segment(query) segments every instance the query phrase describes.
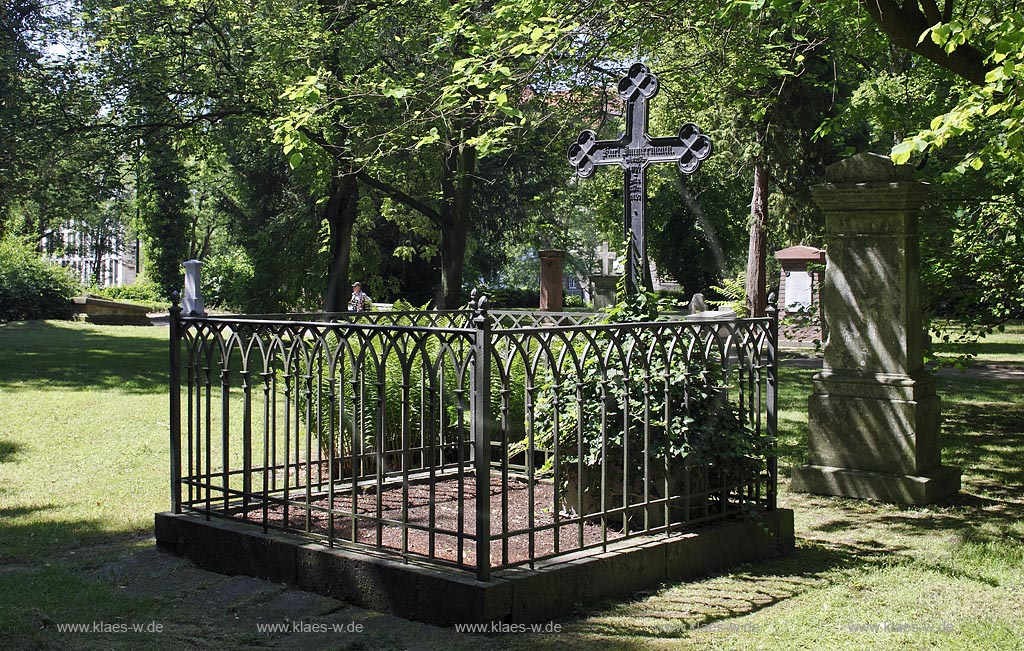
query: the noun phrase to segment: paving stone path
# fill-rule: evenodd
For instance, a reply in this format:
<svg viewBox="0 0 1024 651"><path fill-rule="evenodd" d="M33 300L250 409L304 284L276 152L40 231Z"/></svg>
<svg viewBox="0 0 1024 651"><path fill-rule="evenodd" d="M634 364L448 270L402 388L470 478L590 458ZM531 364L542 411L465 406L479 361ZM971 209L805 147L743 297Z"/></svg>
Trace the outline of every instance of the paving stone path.
<svg viewBox="0 0 1024 651"><path fill-rule="evenodd" d="M344 602L264 580L243 576L228 576L202 570L189 561L159 549L151 538L135 551L124 557L98 566L90 571L96 579L113 585L128 595L143 599L154 599L159 605L155 620L163 626L160 638L162 647L168 649L251 649L312 651L372 649L377 650L500 649L500 640L474 635L457 635L451 630L407 620L357 607Z"/></svg>

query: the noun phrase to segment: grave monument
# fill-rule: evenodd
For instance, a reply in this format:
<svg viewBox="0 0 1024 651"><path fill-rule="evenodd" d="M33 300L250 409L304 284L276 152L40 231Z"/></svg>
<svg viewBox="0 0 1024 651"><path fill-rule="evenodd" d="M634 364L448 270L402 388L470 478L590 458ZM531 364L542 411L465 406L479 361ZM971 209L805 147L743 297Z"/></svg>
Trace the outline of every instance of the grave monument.
<svg viewBox="0 0 1024 651"><path fill-rule="evenodd" d="M918 211L928 196L929 185L911 180L909 167L896 167L887 156L863 153L828 167L825 183L811 189L826 218L827 264L821 299L829 334L825 345L823 370L815 376L809 404L808 464L793 469L791 488L798 491L917 504L931 503L960 490L960 470L940 464L940 404L934 376L925 370L923 362L923 334L919 294Z"/></svg>

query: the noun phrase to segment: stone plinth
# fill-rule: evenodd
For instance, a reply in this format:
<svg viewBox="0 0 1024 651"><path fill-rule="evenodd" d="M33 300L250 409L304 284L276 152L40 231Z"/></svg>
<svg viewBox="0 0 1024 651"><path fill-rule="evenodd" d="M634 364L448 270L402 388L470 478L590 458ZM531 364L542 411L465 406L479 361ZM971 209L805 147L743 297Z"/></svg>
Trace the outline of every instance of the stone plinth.
<svg viewBox="0 0 1024 651"><path fill-rule="evenodd" d="M923 367L923 333L919 299L918 210L928 196L928 184L913 181L885 156L861 154L828 168L828 183L811 188L826 217L827 266L820 298L828 330L822 372L815 376L809 404L808 464L793 469L792 490L919 504L935 501L960 490L960 470L941 466L940 409L934 378Z"/></svg>
<svg viewBox="0 0 1024 651"><path fill-rule="evenodd" d="M488 581L477 581L471 573L453 568L377 554L370 548L330 547L290 534L263 531L259 526L218 518L207 520L198 514L158 513L155 520L156 541L162 548L189 559L202 568L231 575L242 574L293 585L305 590L398 616L443 625L498 622L513 623L544 622L577 610L579 605L653 589L666 582L699 578L739 564L770 559L790 553L794 545L793 511L786 509L758 513L756 518L722 521L690 531L616 541L610 540L606 549L595 548L536 562L532 568L524 566L495 570Z"/></svg>
<svg viewBox="0 0 1024 651"><path fill-rule="evenodd" d="M72 299L75 318L79 320L102 325L153 325L147 314L151 309L147 307L139 305L110 300L86 294Z"/></svg>
<svg viewBox="0 0 1024 651"><path fill-rule="evenodd" d="M620 276L614 275L589 275L590 285L590 290L594 309L600 309L612 306L616 304L616 289Z"/></svg>
<svg viewBox="0 0 1024 651"><path fill-rule="evenodd" d="M563 271L565 252L561 250L540 250L539 254L540 262L540 302L539 309L543 311L561 311L563 307Z"/></svg>

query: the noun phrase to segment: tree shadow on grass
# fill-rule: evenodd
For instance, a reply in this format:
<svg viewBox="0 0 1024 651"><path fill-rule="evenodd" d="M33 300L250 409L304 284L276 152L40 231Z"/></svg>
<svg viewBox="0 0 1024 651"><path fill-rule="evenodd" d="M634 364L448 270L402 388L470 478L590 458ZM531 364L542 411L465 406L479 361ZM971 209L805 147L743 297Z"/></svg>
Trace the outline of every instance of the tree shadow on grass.
<svg viewBox="0 0 1024 651"><path fill-rule="evenodd" d="M1015 343L1011 342L1001 343L987 342L983 340L975 344L969 343L960 344L950 343L948 344L944 343L935 345L935 351L940 354L961 354L968 353L992 355L1024 356L1024 343Z"/></svg>
<svg viewBox="0 0 1024 651"><path fill-rule="evenodd" d="M642 596L626 602L607 602L566 624L566 634L559 638L559 646L569 649L643 649L659 639L687 637L697 627L743 632L743 621L730 621L768 608L812 590L841 582L854 573L899 563L911 563L954 579L973 581L993 587L1003 586L1000 578L972 565L969 554L1006 554L1009 563L1018 562L1012 551L1024 544L1024 404L1016 397L1014 385L966 380L949 391L958 399L943 401L944 463L964 467L964 491L932 506L897 506L847 499L787 493L783 486L782 505L819 519L797 530L797 548L791 556L735 568L730 574L671 586L656 594ZM806 446L806 425L792 422L793 432L783 428L779 451L780 461L803 462ZM804 389L809 389L809 370L785 369L791 384L781 401L793 409ZM526 644L543 649L544 641L537 637ZM968 560L956 558L964 552Z"/></svg>
<svg viewBox="0 0 1024 651"><path fill-rule="evenodd" d="M0 389L7 391L26 389L115 389L136 393L158 393L166 391L168 386L168 346L166 329L152 329L154 337L134 335L143 328L125 328L61 324L57 322L26 322L8 324L0 328Z"/></svg>
<svg viewBox="0 0 1024 651"><path fill-rule="evenodd" d="M5 440L0 440L0 463L14 461L16 456L23 448L21 444L16 442Z"/></svg>
<svg viewBox="0 0 1024 651"><path fill-rule="evenodd" d="M983 404L952 402L943 405L943 426L944 462L962 467L972 478L978 486L1019 499L1024 497L1024 429L1024 404L991 403Z"/></svg>
<svg viewBox="0 0 1024 651"><path fill-rule="evenodd" d="M759 625L728 622L771 607L807 592L834 583L836 572L848 573L870 565L884 564L903 548L898 545L884 545L871 542L830 542L818 540L798 540L796 550L789 556L733 568L730 573L696 581L673 584L652 595L643 595L628 601L603 602L585 614L585 618L565 623L566 632L559 639L559 648L592 650L603 649L629 650L649 648L651 641L684 638L701 629L754 633Z"/></svg>
<svg viewBox="0 0 1024 651"><path fill-rule="evenodd" d="M48 518L36 516L59 508L53 504L26 506L15 506L0 509L0 566L14 564L38 564L55 556L85 546L103 543L138 535L138 531L118 531L104 526L101 520Z"/></svg>

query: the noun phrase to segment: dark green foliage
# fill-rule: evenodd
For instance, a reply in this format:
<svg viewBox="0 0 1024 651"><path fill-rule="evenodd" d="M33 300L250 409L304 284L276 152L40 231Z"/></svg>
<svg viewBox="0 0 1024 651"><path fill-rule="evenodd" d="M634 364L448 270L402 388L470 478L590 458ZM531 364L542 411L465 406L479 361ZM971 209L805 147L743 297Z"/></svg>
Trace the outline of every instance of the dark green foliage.
<svg viewBox="0 0 1024 651"><path fill-rule="evenodd" d="M483 295L487 296L490 307L496 309L510 309L515 308L538 309L540 302L539 290L512 288L495 288L482 288Z"/></svg>
<svg viewBox="0 0 1024 651"><path fill-rule="evenodd" d="M253 282L253 265L244 252L236 249L228 253L211 256L204 261L202 272L203 295L207 306L225 309L239 309L248 304L248 295Z"/></svg>
<svg viewBox="0 0 1024 651"><path fill-rule="evenodd" d="M71 299L79 289L77 281L68 271L39 257L32 246L8 235L0 241L0 321L43 319L69 319L72 313Z"/></svg>
<svg viewBox="0 0 1024 651"><path fill-rule="evenodd" d="M716 360L688 355L685 340L670 346L665 334L644 327L619 331L620 345L603 338L586 354L582 345L575 346L583 361L577 369L568 366L547 371L536 397L533 447L554 450L557 431L560 473L558 490L569 507L585 515L601 509L598 496L604 488L611 505L624 505L624 489L631 504L642 500L645 476L653 498L678 495L686 469L693 472L687 491L706 491L708 483L749 482L762 470L767 445L740 416L729 400L729 387ZM642 293L606 311L608 323L648 322L658 318L658 304L655 295ZM525 451L530 443L528 437L513 447L513 454ZM554 456L549 456L542 472L554 473ZM683 339L691 334L672 334Z"/></svg>
<svg viewBox="0 0 1024 651"><path fill-rule="evenodd" d="M183 276L181 264L188 258L188 240L185 233L188 219L186 214L189 190L185 180L185 170L169 137L157 131L146 141L139 190L139 208L142 232L145 236L148 249L149 274L164 296L169 296L174 291L181 291Z"/></svg>
<svg viewBox="0 0 1024 651"><path fill-rule="evenodd" d="M320 222L314 199L290 177L284 159L276 148L247 141L241 137L229 145L228 156L235 174L235 184L238 190L238 203L230 208L231 238L239 244L252 265L251 280L247 291L233 292L238 307L248 312L270 313L297 309L305 311L319 309L328 268L328 261L322 253Z"/></svg>
<svg viewBox="0 0 1024 651"><path fill-rule="evenodd" d="M170 304L170 297L162 295L160 288L150 280L144 278L131 285L104 287L93 286L86 289L89 294L113 300L125 301L148 304L156 310L161 309L166 310Z"/></svg>

